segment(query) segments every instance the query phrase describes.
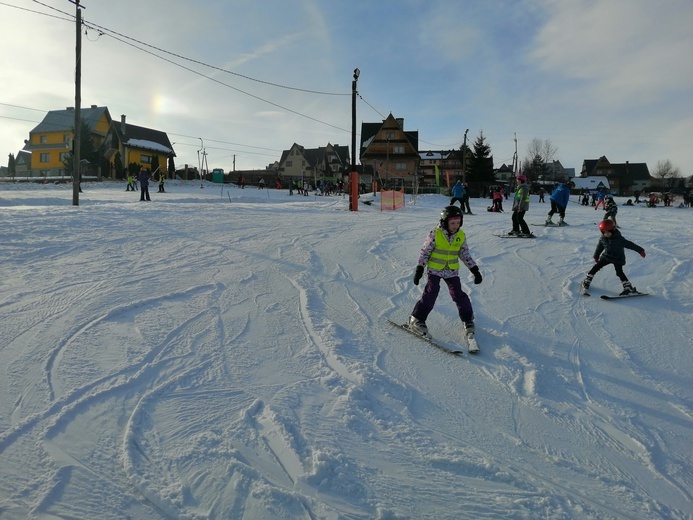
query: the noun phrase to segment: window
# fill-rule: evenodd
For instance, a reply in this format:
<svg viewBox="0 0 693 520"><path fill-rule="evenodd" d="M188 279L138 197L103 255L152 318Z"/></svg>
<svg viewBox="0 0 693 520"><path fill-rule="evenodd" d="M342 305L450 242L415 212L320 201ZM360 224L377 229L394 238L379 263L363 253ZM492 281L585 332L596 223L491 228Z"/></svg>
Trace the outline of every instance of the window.
<svg viewBox="0 0 693 520"><path fill-rule="evenodd" d="M50 154L48 153L41 153L40 156L40 161L41 163L45 163L50 162Z"/></svg>
<svg viewBox="0 0 693 520"><path fill-rule="evenodd" d="M290 168L291 166L292 168L292 161L288 160L285 162L285 166Z"/></svg>
<svg viewBox="0 0 693 520"><path fill-rule="evenodd" d="M404 146L394 146L393 149L393 153L398 154L403 154L404 152Z"/></svg>
<svg viewBox="0 0 693 520"><path fill-rule="evenodd" d="M152 162L152 156L145 155L141 155L141 163L146 164L151 164Z"/></svg>
<svg viewBox="0 0 693 520"><path fill-rule="evenodd" d="M70 143L71 141L71 134L64 134L63 137L63 142L66 143Z"/></svg>
<svg viewBox="0 0 693 520"><path fill-rule="evenodd" d="M66 161L67 161L71 154L70 152L64 152L60 153L60 161L64 163Z"/></svg>
<svg viewBox="0 0 693 520"><path fill-rule="evenodd" d="M43 144L47 143L47 136L45 135L41 135L40 138L40 143Z"/></svg>
<svg viewBox="0 0 693 520"><path fill-rule="evenodd" d="M407 164L405 163L396 163L395 168L397 170L406 170L407 168Z"/></svg>
<svg viewBox="0 0 693 520"><path fill-rule="evenodd" d="M395 137L395 132L393 131L390 131L386 132L386 139L389 140L393 140Z"/></svg>

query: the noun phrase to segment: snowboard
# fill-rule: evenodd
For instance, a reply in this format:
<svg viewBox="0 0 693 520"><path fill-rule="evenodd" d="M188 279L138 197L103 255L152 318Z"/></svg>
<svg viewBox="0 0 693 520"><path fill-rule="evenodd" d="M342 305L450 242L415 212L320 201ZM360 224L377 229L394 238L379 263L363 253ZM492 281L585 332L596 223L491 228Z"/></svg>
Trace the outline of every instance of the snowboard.
<svg viewBox="0 0 693 520"><path fill-rule="evenodd" d="M389 319L387 321L392 325L407 332L408 333L447 353L455 356L459 356L463 355L463 350L449 348L435 341L432 337L428 336L424 336L417 333L410 329L406 323L404 324L397 323ZM477 351L478 353L478 346Z"/></svg>

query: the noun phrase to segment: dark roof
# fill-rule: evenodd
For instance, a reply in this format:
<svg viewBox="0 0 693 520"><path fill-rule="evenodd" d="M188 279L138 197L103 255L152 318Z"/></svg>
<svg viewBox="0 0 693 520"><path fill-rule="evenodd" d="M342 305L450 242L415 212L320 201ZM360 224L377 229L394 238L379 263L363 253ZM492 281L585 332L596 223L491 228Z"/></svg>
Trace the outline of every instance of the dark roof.
<svg viewBox="0 0 693 520"><path fill-rule="evenodd" d="M379 123L362 123L361 130L360 155L362 155L364 151L368 146L372 140L385 125L386 121L391 118L397 120L392 114L389 114L388 118ZM418 152L418 131L407 131L402 128L400 128L408 142L412 147L417 154Z"/></svg>
<svg viewBox="0 0 693 520"><path fill-rule="evenodd" d="M585 172L588 176L593 175L601 175L597 166L604 165L608 165L614 172L612 176L632 180L647 180L651 177L646 163L610 163L606 157L603 156L598 159L587 159L583 161L583 165L582 172Z"/></svg>
<svg viewBox="0 0 693 520"><path fill-rule="evenodd" d="M134 147L162 152L166 152L164 148L173 153L172 144L165 132L122 122L114 122L113 127L120 141L124 144L130 147ZM123 133L123 124L125 127L125 133Z"/></svg>
<svg viewBox="0 0 693 520"><path fill-rule="evenodd" d="M75 119L75 108L68 108L64 110L59 110L49 111L44 118L30 133L40 133L57 132L62 130L67 131L73 131ZM91 131L94 132L95 126L101 119L105 112L108 116L109 123L111 120L107 107L101 107L93 106L89 108L81 108L80 114L81 119L85 120Z"/></svg>

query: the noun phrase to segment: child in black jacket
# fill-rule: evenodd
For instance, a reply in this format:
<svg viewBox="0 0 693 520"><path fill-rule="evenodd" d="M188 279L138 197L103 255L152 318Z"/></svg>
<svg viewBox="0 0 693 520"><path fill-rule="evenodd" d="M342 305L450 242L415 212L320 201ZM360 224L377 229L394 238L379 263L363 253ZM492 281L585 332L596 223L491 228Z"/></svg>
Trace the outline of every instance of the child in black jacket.
<svg viewBox="0 0 693 520"><path fill-rule="evenodd" d="M622 296L637 292L628 279L623 271L623 267L626 263L625 248L637 251L644 259L646 256L645 250L638 245L624 238L616 227L612 220L604 220L599 225L599 230L603 233L599 241L593 256L596 263L589 271L582 283L583 292L586 292L589 288L594 275L606 265L613 264L617 275L623 284L623 291L619 294Z"/></svg>

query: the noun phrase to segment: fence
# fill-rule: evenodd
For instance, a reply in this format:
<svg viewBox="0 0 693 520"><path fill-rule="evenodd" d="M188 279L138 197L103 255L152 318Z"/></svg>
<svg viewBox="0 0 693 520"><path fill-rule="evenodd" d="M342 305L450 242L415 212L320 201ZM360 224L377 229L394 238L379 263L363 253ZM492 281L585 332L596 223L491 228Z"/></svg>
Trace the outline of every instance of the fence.
<svg viewBox="0 0 693 520"><path fill-rule="evenodd" d="M405 206L405 196L404 189L398 191L380 191L381 205L381 211L386 210L396 210L401 208Z"/></svg>

